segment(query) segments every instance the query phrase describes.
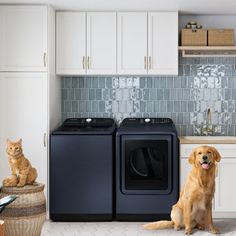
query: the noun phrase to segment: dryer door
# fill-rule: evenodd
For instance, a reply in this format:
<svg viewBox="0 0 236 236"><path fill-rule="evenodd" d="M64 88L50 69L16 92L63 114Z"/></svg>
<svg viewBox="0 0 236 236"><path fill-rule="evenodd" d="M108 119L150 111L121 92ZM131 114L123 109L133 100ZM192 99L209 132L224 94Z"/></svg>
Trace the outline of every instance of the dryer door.
<svg viewBox="0 0 236 236"><path fill-rule="evenodd" d="M122 138L121 152L122 154L121 172L122 176L122 192L128 194L140 194L142 191L142 194L169 194L172 189L172 139L171 135L123 135Z"/></svg>

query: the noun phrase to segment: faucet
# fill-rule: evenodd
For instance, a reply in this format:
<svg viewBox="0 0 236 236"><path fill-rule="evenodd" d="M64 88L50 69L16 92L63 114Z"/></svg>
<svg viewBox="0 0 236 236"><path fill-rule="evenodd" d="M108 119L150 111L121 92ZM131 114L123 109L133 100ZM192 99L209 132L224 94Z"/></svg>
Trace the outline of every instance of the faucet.
<svg viewBox="0 0 236 236"><path fill-rule="evenodd" d="M208 108L207 111L207 116L206 125L201 127L201 135L213 135L215 131L215 130L212 125L211 112L210 108Z"/></svg>

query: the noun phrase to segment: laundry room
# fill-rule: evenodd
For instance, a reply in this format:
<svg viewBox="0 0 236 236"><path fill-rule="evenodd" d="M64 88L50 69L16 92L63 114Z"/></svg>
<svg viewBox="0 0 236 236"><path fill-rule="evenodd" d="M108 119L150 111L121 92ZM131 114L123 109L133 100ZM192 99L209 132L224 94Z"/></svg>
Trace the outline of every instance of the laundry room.
<svg viewBox="0 0 236 236"><path fill-rule="evenodd" d="M182 235L186 234L205 235L213 234L236 235L236 190L231 184L236 175L236 4L233 0L205 2L201 0L196 2L167 0L158 2L153 0L125 1L80 0L76 1L48 0L0 0L0 182L0 236L119 235Z"/></svg>

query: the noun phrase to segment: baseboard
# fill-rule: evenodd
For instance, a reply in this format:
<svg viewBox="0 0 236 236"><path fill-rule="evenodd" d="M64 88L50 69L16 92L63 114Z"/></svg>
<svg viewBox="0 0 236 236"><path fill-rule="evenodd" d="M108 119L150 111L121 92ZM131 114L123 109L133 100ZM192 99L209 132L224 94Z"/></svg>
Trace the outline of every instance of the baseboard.
<svg viewBox="0 0 236 236"><path fill-rule="evenodd" d="M236 218L236 212L213 212L213 218L217 218L215 219L220 218Z"/></svg>
<svg viewBox="0 0 236 236"><path fill-rule="evenodd" d="M149 221L166 220L170 220L170 214L116 214L115 219L115 220L120 221Z"/></svg>
<svg viewBox="0 0 236 236"><path fill-rule="evenodd" d="M50 214L50 218L52 221L61 222L85 222L106 221L112 221L113 217L113 215L111 214Z"/></svg>

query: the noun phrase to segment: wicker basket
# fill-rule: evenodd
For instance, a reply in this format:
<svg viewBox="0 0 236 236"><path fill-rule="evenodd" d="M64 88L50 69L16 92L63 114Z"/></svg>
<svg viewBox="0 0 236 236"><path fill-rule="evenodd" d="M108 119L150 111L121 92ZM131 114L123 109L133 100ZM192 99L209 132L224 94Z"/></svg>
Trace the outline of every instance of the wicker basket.
<svg viewBox="0 0 236 236"><path fill-rule="evenodd" d="M43 224L46 218L46 202L45 197L43 192L44 186L43 184L33 185L28 185L22 188L10 187L2 187L0 196L2 197L13 194L19 196L15 201L5 208L5 210L1 213L0 217L5 223L5 236L40 236Z"/></svg>
<svg viewBox="0 0 236 236"><path fill-rule="evenodd" d="M234 30L232 29L208 29L208 46L233 46L234 44Z"/></svg>
<svg viewBox="0 0 236 236"><path fill-rule="evenodd" d="M182 29L181 36L181 42L182 46L206 46L207 44L207 30L203 29L197 29L196 31L192 31L192 29Z"/></svg>

